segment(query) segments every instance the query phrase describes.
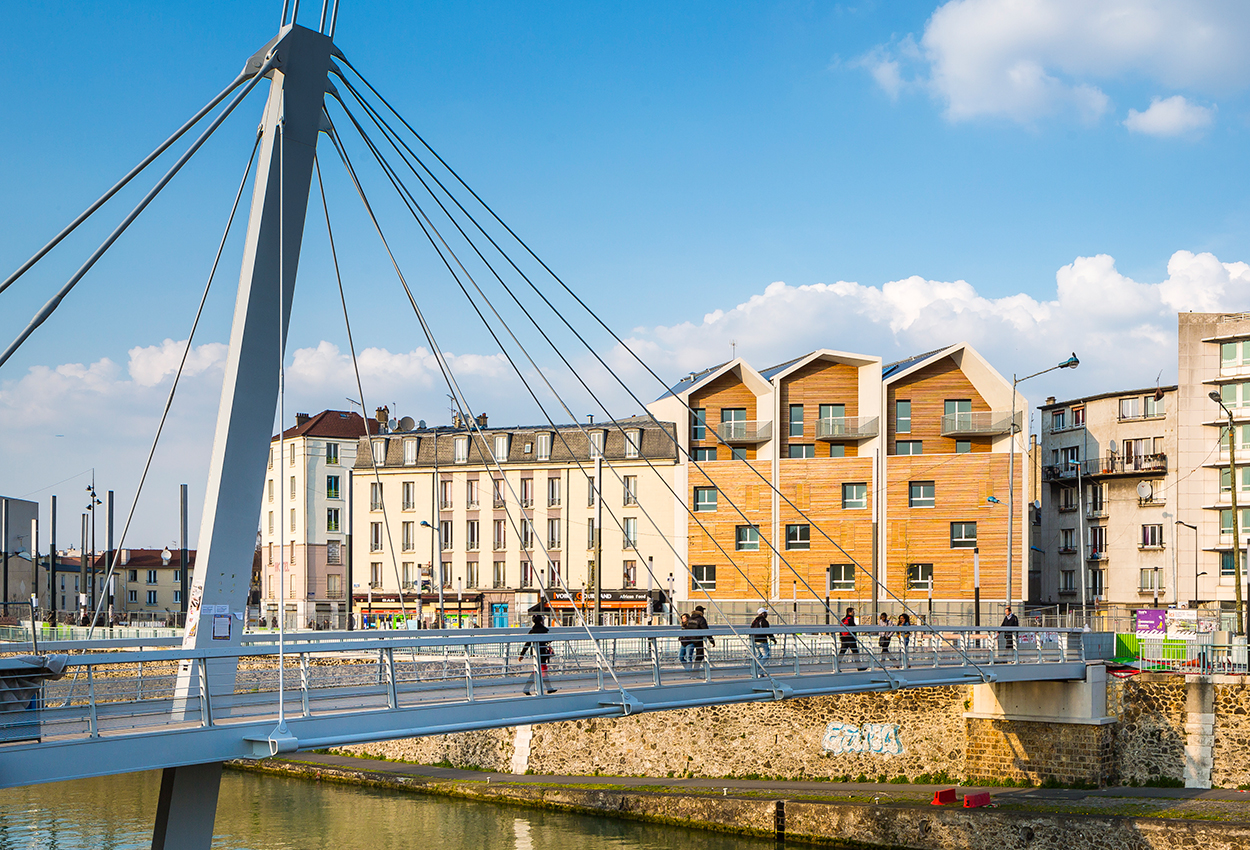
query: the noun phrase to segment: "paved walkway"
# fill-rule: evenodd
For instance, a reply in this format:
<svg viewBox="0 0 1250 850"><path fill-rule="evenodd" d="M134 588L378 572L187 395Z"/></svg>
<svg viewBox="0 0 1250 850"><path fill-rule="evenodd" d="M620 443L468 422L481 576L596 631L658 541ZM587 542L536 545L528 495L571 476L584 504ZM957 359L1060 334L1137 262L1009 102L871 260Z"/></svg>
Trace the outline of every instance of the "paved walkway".
<svg viewBox="0 0 1250 850"><path fill-rule="evenodd" d="M547 775L524 775L456 769L318 753L300 753L288 761L352 770L446 781L469 781L511 784L608 785L631 787L738 791L752 793L769 792L778 796L797 795L818 795L834 797L884 797L931 800L934 791L951 785L934 785L748 780L704 778L680 779L657 777L638 777ZM1124 798L1161 801L1217 801L1250 803L1250 791L1144 787L1114 787L1094 790L960 786L959 790L990 791L994 796L1024 803L1045 801L1074 802L1090 799Z"/></svg>

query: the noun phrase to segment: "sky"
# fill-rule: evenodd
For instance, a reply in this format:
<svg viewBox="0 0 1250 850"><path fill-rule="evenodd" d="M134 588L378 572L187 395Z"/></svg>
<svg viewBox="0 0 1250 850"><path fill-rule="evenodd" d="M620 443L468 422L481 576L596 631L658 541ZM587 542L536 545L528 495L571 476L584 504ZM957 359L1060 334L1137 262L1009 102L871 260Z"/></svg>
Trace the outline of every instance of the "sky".
<svg viewBox="0 0 1250 850"><path fill-rule="evenodd" d="M1077 353L1082 364L1020 385L1029 402L1176 382L1176 312L1248 309L1250 200L1244 154L1250 129L1250 5L1230 2L955 0L945 3L342 3L335 41L346 57L586 306L577 303L458 187L454 192L552 305L549 309L505 262L493 265L520 288L514 303L443 219L437 225L501 314L488 332L335 103L330 111L434 339L426 338L337 156L324 138L318 148L367 406L440 424L450 421L448 390L431 350L443 351L470 407L499 425L633 414L684 374L740 355L761 368L821 347L880 355L888 361L963 340L973 344L1004 376L1031 374ZM117 492L119 525L127 514L256 132L267 84L262 83L0 371L0 494L43 501L60 495L62 528L76 528L88 483ZM280 2L22 3L6 8L0 144L0 276L21 264L230 81L279 26ZM240 262L242 220L233 227L128 536L129 546L168 546L177 536L177 485L186 481L198 517ZM310 203L287 354L285 415L351 406L356 385L319 196ZM11 341L174 161L184 142L142 175L0 297L0 347ZM304 2L299 23L316 27L320 4ZM551 342L526 323L524 304Z"/></svg>

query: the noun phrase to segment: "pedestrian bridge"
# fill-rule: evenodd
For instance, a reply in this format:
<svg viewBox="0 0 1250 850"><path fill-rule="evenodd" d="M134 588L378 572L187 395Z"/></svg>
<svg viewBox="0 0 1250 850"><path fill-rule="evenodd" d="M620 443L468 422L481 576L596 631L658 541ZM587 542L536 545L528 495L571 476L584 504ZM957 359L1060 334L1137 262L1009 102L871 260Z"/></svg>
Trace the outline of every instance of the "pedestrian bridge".
<svg viewBox="0 0 1250 850"><path fill-rule="evenodd" d="M45 682L35 707L0 713L0 787L184 766L380 740L713 705L921 687L1002 682L1083 680L1087 654L1080 630L917 628L897 632L889 652L878 648L880 628L858 628L858 650L841 645L836 624L693 632L671 627L558 628L543 637L553 652L546 675L536 675L534 652L517 658L533 637L519 630L303 632L287 635L280 654L277 634L246 634L240 647L166 648L171 640L70 641L39 644L40 652L69 654L63 677ZM694 636L710 638L702 661L682 660L680 640ZM275 732L281 718L287 732Z"/></svg>

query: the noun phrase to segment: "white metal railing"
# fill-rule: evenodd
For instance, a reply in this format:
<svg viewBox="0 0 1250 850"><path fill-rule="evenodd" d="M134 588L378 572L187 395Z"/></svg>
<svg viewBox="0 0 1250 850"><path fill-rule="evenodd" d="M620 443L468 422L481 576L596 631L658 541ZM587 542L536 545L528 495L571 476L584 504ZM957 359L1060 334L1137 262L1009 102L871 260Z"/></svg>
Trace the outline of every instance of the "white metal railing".
<svg viewBox="0 0 1250 850"><path fill-rule="evenodd" d="M717 436L726 443L756 443L769 441L772 435L772 421L730 421L720 423L716 428Z"/></svg>
<svg viewBox="0 0 1250 850"><path fill-rule="evenodd" d="M1009 411L974 411L949 414L943 414L941 421L941 435L945 437L957 436L996 435L1010 433L1013 418ZM1017 428L1022 424L1022 413L1017 411L1015 419Z"/></svg>
<svg viewBox="0 0 1250 850"><path fill-rule="evenodd" d="M879 429L879 417L835 417L817 419L816 439L859 439L877 436Z"/></svg>

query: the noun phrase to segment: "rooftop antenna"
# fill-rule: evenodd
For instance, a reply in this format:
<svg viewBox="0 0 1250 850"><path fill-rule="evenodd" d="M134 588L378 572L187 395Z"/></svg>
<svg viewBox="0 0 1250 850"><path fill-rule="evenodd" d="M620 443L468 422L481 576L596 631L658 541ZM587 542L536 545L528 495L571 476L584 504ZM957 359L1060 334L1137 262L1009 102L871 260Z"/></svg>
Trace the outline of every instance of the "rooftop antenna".
<svg viewBox="0 0 1250 850"><path fill-rule="evenodd" d="M736 359L736 344L737 346L736 340L731 340L731 359Z"/></svg>

